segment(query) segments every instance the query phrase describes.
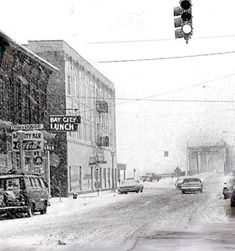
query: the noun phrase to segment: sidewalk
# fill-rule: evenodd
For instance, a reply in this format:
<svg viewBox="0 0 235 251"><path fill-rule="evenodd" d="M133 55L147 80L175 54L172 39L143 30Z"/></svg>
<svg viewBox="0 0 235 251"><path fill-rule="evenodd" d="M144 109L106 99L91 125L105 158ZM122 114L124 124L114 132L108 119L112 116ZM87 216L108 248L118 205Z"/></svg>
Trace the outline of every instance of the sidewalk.
<svg viewBox="0 0 235 251"><path fill-rule="evenodd" d="M52 216L59 216L77 213L83 213L88 212L93 209L109 205L116 202L128 200L134 196L139 196L136 194L130 193L127 195L122 195L117 193L117 189L115 193L111 190L106 191L99 191L99 197L97 192L87 193L78 194L77 199L73 199L73 196L65 197L61 198L61 202L59 197L53 198L50 199L51 206L48 207L48 211L47 215L51 217ZM159 187L169 187L170 184L174 190L175 179L169 178L171 179L165 179L158 182L148 182L144 183L144 193L149 190L150 191Z"/></svg>
<svg viewBox="0 0 235 251"><path fill-rule="evenodd" d="M50 202L51 206L48 207L48 215L60 216L63 215L73 214L74 212L78 212L83 213L92 209L104 206L110 204L111 204L117 201L125 199L125 196L120 196L116 193L112 191L101 191L98 196L97 192L78 195L77 199L73 199L73 197L72 196L59 198L60 197L52 198L51 197Z"/></svg>

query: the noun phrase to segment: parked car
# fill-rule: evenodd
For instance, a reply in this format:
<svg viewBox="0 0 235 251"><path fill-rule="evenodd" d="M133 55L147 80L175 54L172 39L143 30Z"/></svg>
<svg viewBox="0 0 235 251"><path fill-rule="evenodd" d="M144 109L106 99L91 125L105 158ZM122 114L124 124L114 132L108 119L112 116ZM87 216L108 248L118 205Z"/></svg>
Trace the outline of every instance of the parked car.
<svg viewBox="0 0 235 251"><path fill-rule="evenodd" d="M143 192L144 186L137 180L124 180L124 182L123 180L118 188L118 192L120 193L124 193L127 194L129 192L134 192L138 193L139 192Z"/></svg>
<svg viewBox="0 0 235 251"><path fill-rule="evenodd" d="M230 205L231 207L235 207L235 185L232 190L232 192L230 198Z"/></svg>
<svg viewBox="0 0 235 251"><path fill-rule="evenodd" d="M180 191L182 183L183 182L183 178L178 178L175 183L176 189L179 189Z"/></svg>
<svg viewBox="0 0 235 251"><path fill-rule="evenodd" d="M29 217L33 216L34 212L39 212L42 214L46 214L47 210L47 206L49 205L49 197L47 189L47 185L43 178L39 175L27 174L20 174L14 173L16 174L5 174L0 176L0 214L6 214L9 216L18 216L26 213Z"/></svg>
<svg viewBox="0 0 235 251"><path fill-rule="evenodd" d="M140 181L147 182L152 182L153 180L151 176L144 175L146 176L140 176L139 179Z"/></svg>
<svg viewBox="0 0 235 251"><path fill-rule="evenodd" d="M233 190L233 188L235 184L235 177L230 177L224 182L223 189L223 193L224 199L230 198Z"/></svg>
<svg viewBox="0 0 235 251"><path fill-rule="evenodd" d="M182 193L190 193L200 191L202 194L203 190L203 186L202 181L198 178L191 177L189 178L185 178L183 181L181 185L181 189Z"/></svg>

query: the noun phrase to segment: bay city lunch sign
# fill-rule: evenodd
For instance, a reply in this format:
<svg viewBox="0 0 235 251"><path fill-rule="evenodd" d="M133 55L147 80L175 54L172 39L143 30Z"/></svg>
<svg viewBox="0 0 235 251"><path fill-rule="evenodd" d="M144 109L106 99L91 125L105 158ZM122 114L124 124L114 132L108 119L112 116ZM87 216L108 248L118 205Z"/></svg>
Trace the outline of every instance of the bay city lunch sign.
<svg viewBox="0 0 235 251"><path fill-rule="evenodd" d="M50 127L50 131L68 132L77 131L78 129L78 124L82 123L81 122L81 117L79 116L72 116L54 115L50 115L49 117Z"/></svg>
<svg viewBox="0 0 235 251"><path fill-rule="evenodd" d="M19 131L12 132L12 150L15 151L20 151L20 147L21 141L22 139L22 144L24 152L25 151L40 151L44 149L43 133L41 131L37 131L35 130L33 131L24 131L19 132Z"/></svg>

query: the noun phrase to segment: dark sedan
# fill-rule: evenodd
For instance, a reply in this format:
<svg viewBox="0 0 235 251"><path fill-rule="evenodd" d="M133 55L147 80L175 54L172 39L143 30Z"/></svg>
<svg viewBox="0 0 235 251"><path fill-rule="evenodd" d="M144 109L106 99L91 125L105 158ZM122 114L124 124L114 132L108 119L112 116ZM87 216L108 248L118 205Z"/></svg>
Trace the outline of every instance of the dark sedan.
<svg viewBox="0 0 235 251"><path fill-rule="evenodd" d="M203 189L203 185L202 181L198 178L190 177L191 178L186 178L184 179L182 184L181 185L181 189L182 193L191 193L199 191L202 193Z"/></svg>
<svg viewBox="0 0 235 251"><path fill-rule="evenodd" d="M124 193L127 194L129 192L134 192L138 193L139 192L143 192L144 187L139 181L131 180L124 180L124 182L123 180L118 188L118 192L120 193Z"/></svg>
<svg viewBox="0 0 235 251"><path fill-rule="evenodd" d="M234 186L231 194L230 201L230 205L231 207L235 207L235 186Z"/></svg>

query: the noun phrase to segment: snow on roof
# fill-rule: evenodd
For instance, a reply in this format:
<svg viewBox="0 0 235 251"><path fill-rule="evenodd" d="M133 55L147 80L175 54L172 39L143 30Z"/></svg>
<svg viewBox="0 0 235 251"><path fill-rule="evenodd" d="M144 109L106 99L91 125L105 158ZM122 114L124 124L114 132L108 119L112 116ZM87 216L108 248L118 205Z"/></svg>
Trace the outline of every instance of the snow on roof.
<svg viewBox="0 0 235 251"><path fill-rule="evenodd" d="M44 63L48 65L52 68L53 68L53 70L59 71L59 69L44 59L40 57L36 54L31 51L27 48L22 45L18 44L16 44L24 50L31 54L36 58Z"/></svg>
<svg viewBox="0 0 235 251"><path fill-rule="evenodd" d="M14 46L18 47L17 49L23 50L23 51L27 53L27 55L37 60L38 61L39 61L48 67L49 66L54 71L59 71L59 69L45 60L34 53L25 47L15 41L7 35L0 30L0 37L2 37L7 40L6 41L10 43Z"/></svg>

